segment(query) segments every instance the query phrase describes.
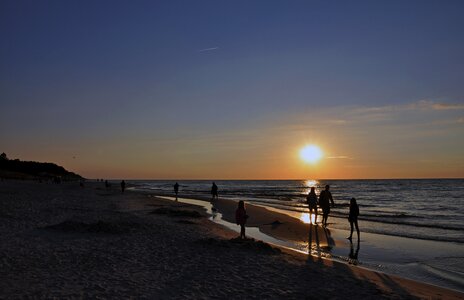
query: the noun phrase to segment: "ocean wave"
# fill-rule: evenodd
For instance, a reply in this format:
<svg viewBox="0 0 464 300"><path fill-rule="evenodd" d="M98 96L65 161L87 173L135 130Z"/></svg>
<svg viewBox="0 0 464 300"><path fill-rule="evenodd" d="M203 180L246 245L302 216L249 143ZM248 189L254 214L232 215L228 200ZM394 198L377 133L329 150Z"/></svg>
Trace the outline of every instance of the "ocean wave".
<svg viewBox="0 0 464 300"><path fill-rule="evenodd" d="M424 223L418 223L405 221L400 218L396 218L392 217L388 218L385 217L379 218L362 216L358 216L358 220L365 221L380 223L398 225L411 226L421 228L428 228L441 229L459 231L464 231L464 227L462 226L446 225L442 224ZM347 215L333 214L331 216L339 218L347 218Z"/></svg>
<svg viewBox="0 0 464 300"><path fill-rule="evenodd" d="M347 217L350 197L355 197L360 205L361 214L358 218L363 222L374 222L366 230L372 230L386 234L426 239L430 235L435 240L451 241L456 242L455 238L463 236L464 227L461 223L464 216L464 180L432 180L319 180L317 184L319 190L326 184L330 184L336 205L331 212L331 217L342 219L338 226L347 226ZM308 209L305 199L308 188L304 181L295 180L279 181L225 181L215 180L219 187L219 197L235 201L243 200L260 205L292 212L307 213ZM211 197L210 193L211 181L179 181L182 197L198 198L207 200ZM174 180L169 181L135 181L136 189L143 190L153 194L172 196Z"/></svg>
<svg viewBox="0 0 464 300"><path fill-rule="evenodd" d="M391 231L379 229L367 228L363 228L362 231L363 232L378 234L401 237L417 239L434 241L449 242L455 243L464 244L464 237L459 237L443 235L433 234L428 234L424 235L423 233L410 232L404 231Z"/></svg>

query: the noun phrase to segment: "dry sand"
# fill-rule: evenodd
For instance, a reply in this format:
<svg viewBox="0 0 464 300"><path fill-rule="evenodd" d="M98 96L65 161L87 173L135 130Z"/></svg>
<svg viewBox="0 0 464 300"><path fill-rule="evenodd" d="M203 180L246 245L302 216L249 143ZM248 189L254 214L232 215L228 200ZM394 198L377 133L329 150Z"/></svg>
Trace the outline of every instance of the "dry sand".
<svg viewBox="0 0 464 300"><path fill-rule="evenodd" d="M201 208L127 192L122 196L118 190L105 190L102 184L86 184L85 189L70 183L58 185L24 182L2 181L0 185L0 298L137 298L160 299L245 299L366 298L425 298L464 299L464 294L327 260L323 260L294 253L286 253L263 243L250 241L242 242L231 239L235 233L209 221ZM257 223L276 218L263 208L250 207ZM226 204L223 208L225 218L230 218L227 211Z"/></svg>

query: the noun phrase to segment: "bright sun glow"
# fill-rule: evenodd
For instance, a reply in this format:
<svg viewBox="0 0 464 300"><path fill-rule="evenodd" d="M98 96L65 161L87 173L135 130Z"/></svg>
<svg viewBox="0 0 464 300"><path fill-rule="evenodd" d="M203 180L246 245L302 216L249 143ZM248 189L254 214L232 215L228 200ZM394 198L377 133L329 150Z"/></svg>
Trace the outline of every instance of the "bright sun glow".
<svg viewBox="0 0 464 300"><path fill-rule="evenodd" d="M308 145L306 146L300 150L300 156L303 161L313 164L318 162L322 157L323 154L320 148L314 145Z"/></svg>

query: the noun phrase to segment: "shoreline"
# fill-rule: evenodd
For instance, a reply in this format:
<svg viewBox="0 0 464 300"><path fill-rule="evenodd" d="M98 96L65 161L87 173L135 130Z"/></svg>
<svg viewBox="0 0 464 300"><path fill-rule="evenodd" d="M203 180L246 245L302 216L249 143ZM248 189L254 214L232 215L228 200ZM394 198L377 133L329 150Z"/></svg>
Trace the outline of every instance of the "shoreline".
<svg viewBox="0 0 464 300"><path fill-rule="evenodd" d="M363 231L373 233L406 237L417 239L441 241L453 243L458 242L464 245L464 228L459 220L463 212L459 207L453 208L462 199L462 195L455 183L445 182L417 182L395 181L390 184L382 181L374 184L368 182L344 181L337 183L333 181L323 183L316 181L291 181L277 182L242 181L238 182L232 181L219 182L222 192L221 197L232 200L244 200L254 204L262 204L267 207L273 207L288 211L303 212L308 210L305 200L309 185L332 184L337 205L331 212L332 228L349 230L349 225L346 220L348 212L350 197L356 197L360 202L361 214L358 219ZM186 198L193 198L206 197L205 201L210 199L210 183L203 181L181 181L181 195ZM172 186L174 182L144 180L132 183L139 189L167 196L172 196ZM434 195L421 200L428 192Z"/></svg>
<svg viewBox="0 0 464 300"><path fill-rule="evenodd" d="M118 189L105 190L100 183L86 183L84 189L73 183L57 185L50 185L28 182L1 182L0 187L0 255L0 276L5 279L0 282L0 296L7 298L35 297L50 298L131 298L160 298L164 299L219 298L237 297L241 298L298 299L313 297L344 299L348 297L400 299L414 297L429 298L464 299L463 293L324 259L278 250L263 243L250 240L243 242L235 240L236 233L211 221L203 208L128 191L122 195Z"/></svg>
<svg viewBox="0 0 464 300"><path fill-rule="evenodd" d="M246 203L247 213L251 217L247 222L247 232L251 231L251 236L256 239L308 255L309 250L313 257L329 258L340 263L353 264L374 271L393 275L460 292L464 292L464 279L461 274L456 273L457 267L450 265L457 262L448 260L447 256L457 257L462 256L464 245L458 243L454 243L372 233L361 232L361 244L357 243L356 232L353 237L353 244L346 239L350 232L342 229L326 228L302 223L298 216L302 213L294 213L251 203ZM206 197L186 198L179 197L179 202L202 206L210 215L215 215L208 206L215 207L220 215L219 221L211 217L212 221L236 232L240 229L235 224L235 217L236 201L220 198L211 203ZM175 197L162 195L155 195L173 202ZM308 242L312 237L311 250L309 249ZM276 221L282 223L277 225L271 225ZM145 194L145 191L134 191ZM311 227L311 236L308 234Z"/></svg>

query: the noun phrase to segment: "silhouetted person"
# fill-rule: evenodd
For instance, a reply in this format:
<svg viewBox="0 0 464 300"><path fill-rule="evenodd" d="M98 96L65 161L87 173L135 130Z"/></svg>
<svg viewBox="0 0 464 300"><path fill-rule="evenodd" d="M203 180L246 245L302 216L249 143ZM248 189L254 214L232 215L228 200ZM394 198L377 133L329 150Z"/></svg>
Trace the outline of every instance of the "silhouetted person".
<svg viewBox="0 0 464 300"><path fill-rule="evenodd" d="M349 215L348 219L350 223L350 236L347 238L351 241L352 240L353 228L353 224L355 225L357 233L358 239L359 242L360 234L360 233L358 225L359 207L358 206L355 198L351 198L350 203L349 211Z"/></svg>
<svg viewBox="0 0 464 300"><path fill-rule="evenodd" d="M174 190L176 198L177 200L179 188L179 184L176 182L174 185Z"/></svg>
<svg viewBox="0 0 464 300"><path fill-rule="evenodd" d="M307 196L307 202L309 210L310 218L310 223L312 223L312 220L311 215L314 209L315 220L314 218L314 223L317 224L317 196L315 192L315 188L313 187L311 187L310 191Z"/></svg>
<svg viewBox="0 0 464 300"><path fill-rule="evenodd" d="M120 184L121 185L121 189L122 193L124 193L126 185L125 181L123 179Z"/></svg>
<svg viewBox="0 0 464 300"><path fill-rule="evenodd" d="M107 190L110 186L109 182L106 180L105 181L105 187Z"/></svg>
<svg viewBox="0 0 464 300"><path fill-rule="evenodd" d="M246 211L244 201L240 200L238 204L238 207L235 214L236 220L237 225L240 225L241 229L240 234L240 238L245 239L246 239L245 232L245 226L248 216L246 213Z"/></svg>
<svg viewBox="0 0 464 300"><path fill-rule="evenodd" d="M214 198L218 199L218 188L216 184L215 183L214 181L212 184L211 192L212 196L212 200L216 199Z"/></svg>
<svg viewBox="0 0 464 300"><path fill-rule="evenodd" d="M335 205L332 196L331 192L329 191L330 187L329 185L326 185L324 191L321 191L319 198L319 206L321 207L323 215L322 222L323 227L324 226L328 226L327 225L328 216L330 212L330 204L331 204L333 208Z"/></svg>

